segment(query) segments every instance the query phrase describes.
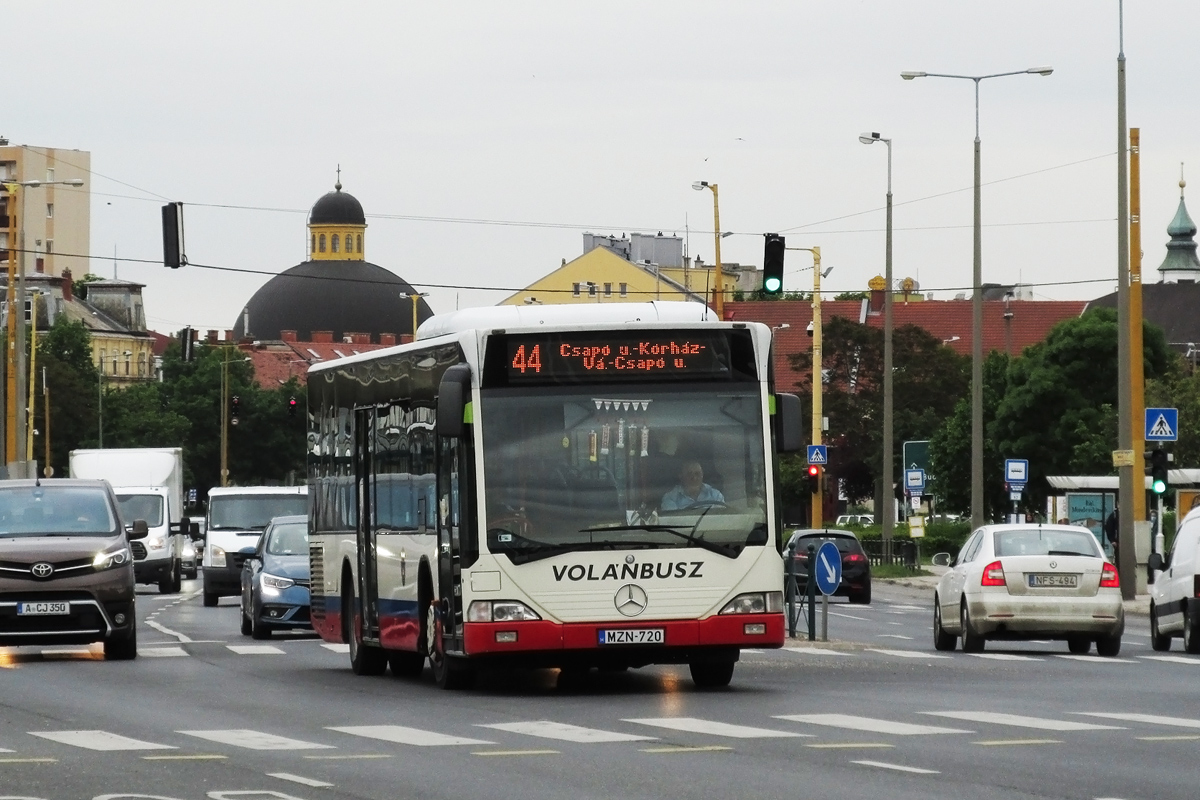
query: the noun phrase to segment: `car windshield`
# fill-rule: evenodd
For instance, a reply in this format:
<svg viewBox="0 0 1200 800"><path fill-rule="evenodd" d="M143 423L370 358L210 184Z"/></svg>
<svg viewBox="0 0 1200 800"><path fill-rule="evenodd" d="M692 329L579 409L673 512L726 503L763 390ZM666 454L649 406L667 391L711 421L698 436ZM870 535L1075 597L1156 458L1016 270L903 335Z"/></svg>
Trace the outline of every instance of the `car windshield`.
<svg viewBox="0 0 1200 800"><path fill-rule="evenodd" d="M266 547L266 552L272 555L289 556L308 555L308 540L307 523L288 523L275 525L272 529Z"/></svg>
<svg viewBox="0 0 1200 800"><path fill-rule="evenodd" d="M303 515L307 513L307 496L300 494L275 494L273 495L233 495L212 497L209 502L209 530L236 530L265 529L273 517L282 516Z"/></svg>
<svg viewBox="0 0 1200 800"><path fill-rule="evenodd" d="M1086 530L1070 531L1057 529L1000 530L994 534L995 555L998 557L1028 555L1073 555L1102 558L1093 534Z"/></svg>
<svg viewBox="0 0 1200 800"><path fill-rule="evenodd" d="M743 386L637 386L549 387L537 390L493 390L485 392L482 400L483 454L488 549L519 562L575 550L701 547L735 558L746 545L766 545L767 535L762 401L757 383Z"/></svg>
<svg viewBox="0 0 1200 800"><path fill-rule="evenodd" d="M806 554L808 545L813 545L815 549L819 549L824 542L833 542L841 553L855 553L862 552L861 546L857 540L851 537L829 536L810 536L795 537L795 551L799 554Z"/></svg>
<svg viewBox="0 0 1200 800"><path fill-rule="evenodd" d="M145 521L149 527L156 527L162 525L163 517L163 498L158 495L117 495L118 504L122 518L127 525L131 525L134 520L140 519Z"/></svg>
<svg viewBox="0 0 1200 800"><path fill-rule="evenodd" d="M44 485L0 489L0 538L64 535L76 535L111 536L117 530L117 523L106 492L102 489L76 486L49 487Z"/></svg>

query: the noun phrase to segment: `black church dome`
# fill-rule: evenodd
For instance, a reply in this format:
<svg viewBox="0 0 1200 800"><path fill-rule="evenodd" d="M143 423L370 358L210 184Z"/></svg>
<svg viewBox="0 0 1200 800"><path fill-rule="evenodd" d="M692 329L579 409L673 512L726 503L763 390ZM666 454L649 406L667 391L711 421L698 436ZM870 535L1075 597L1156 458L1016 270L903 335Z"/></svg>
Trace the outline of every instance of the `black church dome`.
<svg viewBox="0 0 1200 800"><path fill-rule="evenodd" d="M325 194L314 205L311 210L309 224L314 225L332 224L337 225L366 225L364 210L360 203L354 196L342 191L339 183L336 190Z"/></svg>

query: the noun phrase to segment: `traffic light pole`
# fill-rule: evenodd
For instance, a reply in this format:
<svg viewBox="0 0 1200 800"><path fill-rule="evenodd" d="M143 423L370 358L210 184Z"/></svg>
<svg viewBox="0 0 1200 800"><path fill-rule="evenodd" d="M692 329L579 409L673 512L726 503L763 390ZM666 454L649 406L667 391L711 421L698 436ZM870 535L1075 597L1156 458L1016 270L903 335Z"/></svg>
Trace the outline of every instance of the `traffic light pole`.
<svg viewBox="0 0 1200 800"><path fill-rule="evenodd" d="M812 444L817 445L822 444L823 413L822 394L823 389L822 366L822 326L820 285L821 277L820 247L812 247L811 251L814 259L814 284L812 304L813 314L813 357L812 380ZM817 529L823 528L823 488L825 467L823 467L817 489L812 496L812 528Z"/></svg>
<svg viewBox="0 0 1200 800"><path fill-rule="evenodd" d="M220 453L220 484L223 488L228 485L228 470L227 465L228 443L228 351L227 349L222 364L221 401L221 430Z"/></svg>

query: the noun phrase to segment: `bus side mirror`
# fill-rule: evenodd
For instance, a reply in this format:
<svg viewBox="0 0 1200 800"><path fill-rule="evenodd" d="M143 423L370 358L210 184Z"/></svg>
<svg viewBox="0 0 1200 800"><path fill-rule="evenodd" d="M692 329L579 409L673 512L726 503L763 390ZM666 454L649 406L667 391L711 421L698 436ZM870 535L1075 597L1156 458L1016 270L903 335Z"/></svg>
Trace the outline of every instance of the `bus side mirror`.
<svg viewBox="0 0 1200 800"><path fill-rule="evenodd" d="M437 431L440 436L451 438L461 438L464 434L466 423L465 417L470 403L470 367L465 364L457 364L447 369L442 378L439 388L437 407Z"/></svg>
<svg viewBox="0 0 1200 800"><path fill-rule="evenodd" d="M805 449L801 420L802 416L800 398L793 394L782 393L775 395L775 409L776 423L775 427L776 437L776 450L781 453L797 452Z"/></svg>

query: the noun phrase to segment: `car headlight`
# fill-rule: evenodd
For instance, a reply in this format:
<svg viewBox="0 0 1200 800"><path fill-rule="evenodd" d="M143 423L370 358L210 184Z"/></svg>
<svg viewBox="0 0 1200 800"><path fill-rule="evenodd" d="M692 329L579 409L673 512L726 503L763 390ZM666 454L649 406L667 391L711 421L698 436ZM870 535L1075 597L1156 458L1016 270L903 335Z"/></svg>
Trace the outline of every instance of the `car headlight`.
<svg viewBox="0 0 1200 800"><path fill-rule="evenodd" d="M160 550L164 548L166 544L165 538L161 537L149 537L146 541L147 547L152 550Z"/></svg>
<svg viewBox="0 0 1200 800"><path fill-rule="evenodd" d="M744 614L777 613L783 611L782 592L767 592L765 593L750 593L738 595L734 598L721 609L720 614Z"/></svg>
<svg viewBox="0 0 1200 800"><path fill-rule="evenodd" d="M295 580L288 578L274 575L269 573L264 572L260 574L263 587L278 590L285 589L295 585Z"/></svg>
<svg viewBox="0 0 1200 800"><path fill-rule="evenodd" d="M226 566L226 554L223 548L214 545L209 547L209 556L207 566L222 568Z"/></svg>
<svg viewBox="0 0 1200 800"><path fill-rule="evenodd" d="M101 552L96 555L93 560L93 565L96 570L104 570L124 565L130 562L130 552L128 548L123 547L117 550Z"/></svg>
<svg viewBox="0 0 1200 800"><path fill-rule="evenodd" d="M515 622L541 620L540 615L523 603L515 601L473 601L468 609L467 621L474 622Z"/></svg>

